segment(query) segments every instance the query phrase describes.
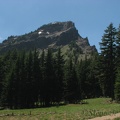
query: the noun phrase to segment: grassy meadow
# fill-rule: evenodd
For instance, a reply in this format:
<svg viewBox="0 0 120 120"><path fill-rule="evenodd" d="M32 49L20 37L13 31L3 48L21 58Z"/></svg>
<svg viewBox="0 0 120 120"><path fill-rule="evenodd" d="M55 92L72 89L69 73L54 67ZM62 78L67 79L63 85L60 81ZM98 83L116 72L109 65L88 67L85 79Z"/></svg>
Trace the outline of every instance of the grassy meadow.
<svg viewBox="0 0 120 120"><path fill-rule="evenodd" d="M88 119L100 116L106 116L104 115L114 114L120 112L120 104L115 103L111 103L109 98L97 98L95 99L90 99L84 100L85 104L70 104L62 106L57 107L57 106L46 108L27 109L13 110L8 110L10 109L4 110L0 110L0 120L88 120ZM120 118L116 119L117 120Z"/></svg>

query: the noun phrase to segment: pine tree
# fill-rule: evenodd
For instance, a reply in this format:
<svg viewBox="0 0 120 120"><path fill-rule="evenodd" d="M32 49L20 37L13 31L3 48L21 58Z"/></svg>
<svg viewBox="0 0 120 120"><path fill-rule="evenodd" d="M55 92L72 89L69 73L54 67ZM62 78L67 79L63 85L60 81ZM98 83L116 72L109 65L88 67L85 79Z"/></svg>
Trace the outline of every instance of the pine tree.
<svg viewBox="0 0 120 120"><path fill-rule="evenodd" d="M34 88L33 90L34 86L33 88L34 84L33 80L34 82L33 77L33 55L31 51L30 51L28 56L26 60L26 91L25 104L27 108L35 107L34 106Z"/></svg>
<svg viewBox="0 0 120 120"><path fill-rule="evenodd" d="M41 82L41 74L39 60L38 55L38 53L35 48L33 55L33 83L34 97L34 101L37 103L39 99L40 92L40 88L41 84L40 86ZM37 105L38 107L38 104Z"/></svg>
<svg viewBox="0 0 120 120"><path fill-rule="evenodd" d="M65 85L64 90L64 97L65 101L68 101L70 103L75 103L79 101L80 100L79 95L80 95L79 92L79 86L80 88L79 83L77 76L77 74L74 64L73 66L72 58L70 58L69 61L68 60L65 66L65 70L64 73L65 71L64 75L65 73L64 80L64 87Z"/></svg>
<svg viewBox="0 0 120 120"><path fill-rule="evenodd" d="M115 96L115 100L119 102L120 100L120 67L117 71L116 79L115 84L115 91L114 89Z"/></svg>
<svg viewBox="0 0 120 120"><path fill-rule="evenodd" d="M51 49L48 49L45 61L45 77L44 81L45 79L44 84L44 93L45 97L44 95L45 99L44 97L45 101L45 106L50 106L51 99L52 101L54 99L54 95L55 89L54 91L55 85L55 79L54 74L55 76L53 62L53 58Z"/></svg>
<svg viewBox="0 0 120 120"><path fill-rule="evenodd" d="M120 24L117 30L116 41L116 65L120 64Z"/></svg>
<svg viewBox="0 0 120 120"><path fill-rule="evenodd" d="M117 30L117 34L116 37L117 35L116 40L116 67L117 71L115 83L115 91L114 89L115 99L118 101L120 101L120 65L119 67L120 63L120 24Z"/></svg>
<svg viewBox="0 0 120 120"><path fill-rule="evenodd" d="M98 70L96 69L97 65L97 59L98 59L96 55L94 56L90 59L88 60L89 62L87 76L87 81L89 89L87 89L88 91L87 92L90 98L93 97L91 98L96 97L102 96L101 95L101 91L98 77L97 76L98 72L97 74Z"/></svg>
<svg viewBox="0 0 120 120"><path fill-rule="evenodd" d="M13 103L13 96L12 92L14 91L16 92L17 90L15 91L15 89L17 85L17 83L15 87L16 78L15 74L18 74L14 72L16 71L14 70L18 67L16 67L17 61L19 59L15 58L17 59L14 59L14 63L13 65L12 59L12 55L10 51L8 51L4 56L3 54L2 61L2 67L3 65L2 69L3 67L2 72L3 72L2 77L3 77L2 86L1 100L1 104L4 106L6 106L6 105L12 108L16 107L16 105L17 101ZM11 99L9 96L9 95L11 95ZM10 87L11 85L11 89ZM10 98L10 100L8 99Z"/></svg>
<svg viewBox="0 0 120 120"><path fill-rule="evenodd" d="M64 62L63 55L61 55L61 50L59 47L57 54L56 53L55 67L55 73L56 81L55 79L56 83L56 87L55 85L56 89L55 95L56 97L56 101L59 102L60 102L60 99L61 101L63 94L63 89L64 89L63 85L64 87L63 83L64 73L63 74Z"/></svg>
<svg viewBox="0 0 120 120"><path fill-rule="evenodd" d="M45 53L43 49L40 59L40 69L41 73L40 71L41 77L40 83L40 87L39 91L40 89L39 98L41 106L45 106L45 88L44 90L45 86L45 80L46 76L45 67Z"/></svg>
<svg viewBox="0 0 120 120"><path fill-rule="evenodd" d="M116 44L115 45L116 37L116 29L114 28L112 22L107 28L105 31L105 33L102 38L102 42L100 44L101 53L102 59L99 61L101 61L101 65L103 65L102 69L101 67L103 73L100 74L104 74L103 81L104 88L106 88L106 91L105 96L108 96L112 98L113 100L114 98L114 91L115 75L115 60Z"/></svg>
<svg viewBox="0 0 120 120"><path fill-rule="evenodd" d="M20 74L20 68L19 70L20 66L20 61L19 56L15 64L11 70L11 71L6 78L6 82L8 82L7 87L6 85L7 91L6 95L7 100L8 101L6 101L9 107L13 109L14 108L18 108L19 104L18 103L19 99L20 85L19 86L20 82L20 77L19 72Z"/></svg>
<svg viewBox="0 0 120 120"><path fill-rule="evenodd" d="M2 58L1 56L0 59L0 100L1 98L2 90L3 86L3 82L4 78L3 75L4 75L2 61L3 63Z"/></svg>
<svg viewBox="0 0 120 120"><path fill-rule="evenodd" d="M25 51L22 51L20 55L20 77L19 75L20 79L19 87L20 85L19 99L19 107L21 108L25 108L26 107L25 104L26 93L27 95L26 90L26 72L27 74L25 67L26 69L25 61L26 55Z"/></svg>
<svg viewBox="0 0 120 120"><path fill-rule="evenodd" d="M88 87L89 81L88 82L87 77L89 70L88 71L89 62L86 57L84 61L82 60L81 60L79 65L78 68L79 66L78 70L78 74L80 86L81 99L88 97L88 95L90 91L88 88L90 87Z"/></svg>

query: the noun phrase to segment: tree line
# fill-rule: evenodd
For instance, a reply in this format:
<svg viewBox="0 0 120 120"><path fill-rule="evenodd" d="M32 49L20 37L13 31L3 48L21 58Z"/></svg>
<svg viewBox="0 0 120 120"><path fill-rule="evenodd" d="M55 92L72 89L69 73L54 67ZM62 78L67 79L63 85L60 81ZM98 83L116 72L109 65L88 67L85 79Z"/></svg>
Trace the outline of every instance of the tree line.
<svg viewBox="0 0 120 120"><path fill-rule="evenodd" d="M93 54L89 59L85 56L84 60L74 61L70 55L69 59L65 60L60 48L58 49L56 53L53 53L52 49L48 49L46 53L43 49L41 54L36 50L27 52L25 51L18 52L17 50L9 51L5 54L0 57L0 106L9 108L13 109L22 108L29 108L49 106L54 105L58 105L62 102L75 103L79 103L82 99L98 97L102 96L106 97L110 97L114 100L120 101L120 43L120 26L117 30L112 23L106 29L101 41L100 44L101 54Z"/></svg>
<svg viewBox="0 0 120 120"><path fill-rule="evenodd" d="M62 54L61 53L61 49L58 49L57 53L53 54L52 50L48 49L46 53L43 49L43 51L41 55L39 55L39 52L35 50L32 53L31 51L28 53L24 51L20 52L19 53L16 49L15 51L10 51L3 56L0 57L0 102L1 106L7 107L10 108L28 108L44 106L49 106L53 105L58 104L62 101L68 102L71 103L79 103L83 98L88 97L95 97L99 96L97 91L99 91L100 90L98 82L95 77L94 72L93 64L94 58L88 59L87 60L87 56L84 61L82 60L79 62L75 64L72 59L71 56L66 62L64 59Z"/></svg>

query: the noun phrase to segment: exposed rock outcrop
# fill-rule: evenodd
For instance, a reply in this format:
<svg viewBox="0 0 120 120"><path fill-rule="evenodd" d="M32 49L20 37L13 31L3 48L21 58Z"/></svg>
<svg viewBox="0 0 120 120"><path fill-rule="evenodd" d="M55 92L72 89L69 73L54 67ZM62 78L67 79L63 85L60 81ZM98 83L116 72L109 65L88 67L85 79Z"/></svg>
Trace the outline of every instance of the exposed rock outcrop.
<svg viewBox="0 0 120 120"><path fill-rule="evenodd" d="M31 32L27 34L19 36L11 36L7 38L9 39L2 41L4 42L0 44L0 53L6 52L6 51L14 49L23 50L21 49L28 50L33 50L35 48L40 49L44 49L51 48L55 49L59 47L63 47L70 44L71 42L75 42L75 43L82 51L84 53L88 54L93 52L97 52L95 46L90 46L90 45L87 38L85 38L85 39L80 36L77 29L76 28L73 22L69 21L65 22L57 22L44 25L39 28L33 32Z"/></svg>

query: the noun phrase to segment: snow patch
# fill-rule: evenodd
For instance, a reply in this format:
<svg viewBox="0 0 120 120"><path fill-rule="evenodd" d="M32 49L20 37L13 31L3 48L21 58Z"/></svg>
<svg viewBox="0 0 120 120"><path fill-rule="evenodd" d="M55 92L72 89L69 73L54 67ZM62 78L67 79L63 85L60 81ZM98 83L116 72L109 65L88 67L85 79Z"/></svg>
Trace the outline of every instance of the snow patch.
<svg viewBox="0 0 120 120"><path fill-rule="evenodd" d="M44 33L43 32L43 30L41 30L37 33L40 34Z"/></svg>
<svg viewBox="0 0 120 120"><path fill-rule="evenodd" d="M38 34L42 34L41 30L40 32L39 30Z"/></svg>
<svg viewBox="0 0 120 120"><path fill-rule="evenodd" d="M50 34L48 31L47 34Z"/></svg>

